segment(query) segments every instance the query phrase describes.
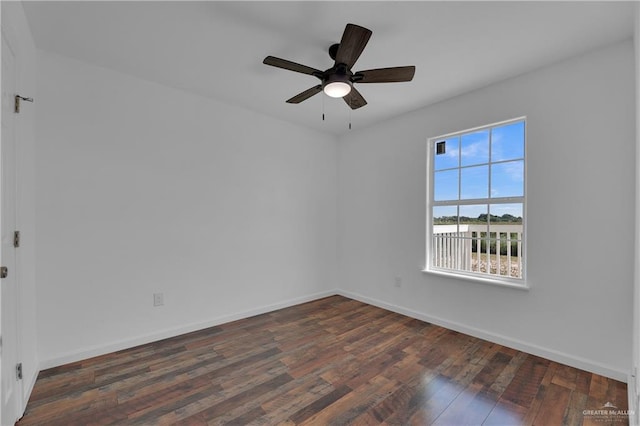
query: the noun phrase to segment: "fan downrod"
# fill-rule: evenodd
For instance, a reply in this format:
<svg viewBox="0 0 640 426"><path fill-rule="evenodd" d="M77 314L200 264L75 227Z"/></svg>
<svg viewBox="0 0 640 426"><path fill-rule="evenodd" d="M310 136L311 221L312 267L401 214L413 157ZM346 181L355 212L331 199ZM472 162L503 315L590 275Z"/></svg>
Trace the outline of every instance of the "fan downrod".
<svg viewBox="0 0 640 426"><path fill-rule="evenodd" d="M329 56L334 60L336 59L336 55L340 45L341 44L337 43L332 45L331 45L328 50Z"/></svg>

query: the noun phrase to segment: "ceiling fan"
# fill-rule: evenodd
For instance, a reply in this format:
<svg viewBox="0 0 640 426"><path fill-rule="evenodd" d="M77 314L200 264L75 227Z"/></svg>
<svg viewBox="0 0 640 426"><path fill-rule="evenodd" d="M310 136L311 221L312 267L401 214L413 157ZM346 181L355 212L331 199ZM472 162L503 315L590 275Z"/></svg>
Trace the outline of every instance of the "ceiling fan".
<svg viewBox="0 0 640 426"><path fill-rule="evenodd" d="M319 79L321 83L290 98L285 102L296 104L305 100L322 91L329 96L337 98L342 97L349 106L354 110L368 104L360 93L354 86L354 83L373 83L404 82L412 80L415 72L415 66L407 66L375 69L353 72L352 68L364 49L373 32L363 27L350 23L347 24L339 44L333 44L329 49L329 55L335 62L332 67L324 71L272 56L268 56L263 60L264 64L297 72L314 76Z"/></svg>

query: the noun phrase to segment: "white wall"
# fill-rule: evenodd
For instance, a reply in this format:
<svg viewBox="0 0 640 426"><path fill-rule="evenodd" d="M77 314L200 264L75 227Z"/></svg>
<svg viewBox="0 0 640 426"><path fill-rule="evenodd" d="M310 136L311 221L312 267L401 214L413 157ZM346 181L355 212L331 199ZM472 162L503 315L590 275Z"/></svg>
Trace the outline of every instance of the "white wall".
<svg viewBox="0 0 640 426"><path fill-rule="evenodd" d="M16 224L21 233L21 247L16 251L18 294L18 312L20 325L19 348L19 360L23 365L23 379L22 383L23 401L25 406L39 371L39 362L37 354L36 299L35 255L36 251L35 221L35 122L37 103L25 104L19 115L15 115L17 160L16 170L18 183ZM21 2L1 2L2 14L2 30L11 42L16 58L17 82L18 93L26 97L38 97L36 91L36 50L22 6Z"/></svg>
<svg viewBox="0 0 640 426"><path fill-rule="evenodd" d="M53 54L38 52L38 103L40 111L37 126L37 189L39 346L43 368L334 293L336 262L336 202L337 150L335 138L251 112ZM152 293L164 292L164 307L152 307Z"/></svg>
<svg viewBox="0 0 640 426"><path fill-rule="evenodd" d="M339 141L339 175L338 228L340 289L351 296L537 354L626 381L631 361L630 348L634 251L634 126L635 114L633 49L631 40L428 107L371 128L351 132ZM430 137L520 116L527 116L528 142L528 266L529 292L425 274L425 208L426 140ZM403 279L401 288L394 287L395 276Z"/></svg>

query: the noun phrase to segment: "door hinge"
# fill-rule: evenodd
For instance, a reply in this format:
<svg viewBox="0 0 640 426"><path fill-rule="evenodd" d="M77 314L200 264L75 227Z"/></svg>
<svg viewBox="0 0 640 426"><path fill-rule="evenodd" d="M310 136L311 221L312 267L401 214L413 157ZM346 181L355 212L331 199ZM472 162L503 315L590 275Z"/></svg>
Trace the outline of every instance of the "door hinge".
<svg viewBox="0 0 640 426"><path fill-rule="evenodd" d="M2 279L7 278L8 274L8 268L4 266L1 266L0 269L0 279Z"/></svg>
<svg viewBox="0 0 640 426"><path fill-rule="evenodd" d="M19 113L20 111L20 105L22 100L29 102L33 102L33 98L25 97L21 96L16 94L14 98L14 111L15 113Z"/></svg>
<svg viewBox="0 0 640 426"><path fill-rule="evenodd" d="M22 380L23 376L23 372L22 363L18 363L16 366L16 374L17 380Z"/></svg>
<svg viewBox="0 0 640 426"><path fill-rule="evenodd" d="M15 248L18 248L20 245L20 231L14 231L14 235L13 244Z"/></svg>

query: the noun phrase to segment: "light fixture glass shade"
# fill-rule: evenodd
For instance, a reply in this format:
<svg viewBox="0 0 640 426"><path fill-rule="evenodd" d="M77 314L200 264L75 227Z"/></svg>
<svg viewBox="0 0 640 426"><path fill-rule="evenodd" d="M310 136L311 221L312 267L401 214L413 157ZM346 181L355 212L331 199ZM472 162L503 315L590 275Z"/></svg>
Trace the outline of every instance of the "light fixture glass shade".
<svg viewBox="0 0 640 426"><path fill-rule="evenodd" d="M351 90L351 85L345 82L335 81L337 82L332 82L325 85L323 91L329 96L335 98L339 98L343 97L348 94Z"/></svg>

